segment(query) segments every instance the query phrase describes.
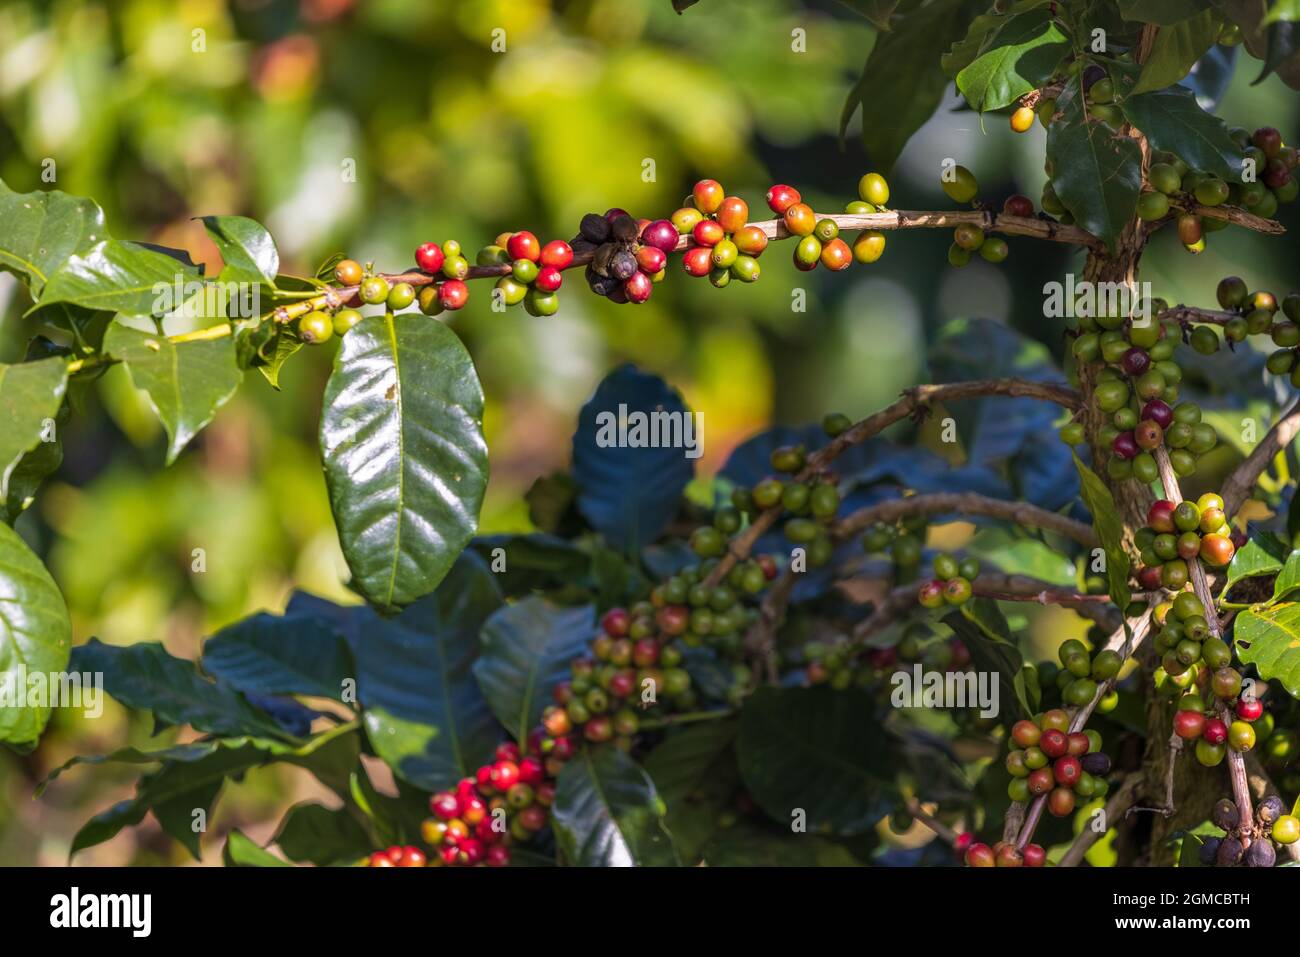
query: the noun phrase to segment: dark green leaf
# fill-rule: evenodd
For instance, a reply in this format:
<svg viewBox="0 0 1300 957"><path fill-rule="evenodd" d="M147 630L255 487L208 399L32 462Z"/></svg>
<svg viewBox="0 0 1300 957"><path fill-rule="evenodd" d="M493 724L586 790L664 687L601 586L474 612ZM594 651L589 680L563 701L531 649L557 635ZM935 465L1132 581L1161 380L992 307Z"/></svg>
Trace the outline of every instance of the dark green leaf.
<svg viewBox="0 0 1300 957"><path fill-rule="evenodd" d="M645 762L645 768L667 808L665 822L684 862L693 863L698 860L704 847L717 832L719 817L732 808L739 783L739 773L733 747L739 724L734 720L717 720L686 727L673 734L651 751Z"/></svg>
<svg viewBox="0 0 1300 957"><path fill-rule="evenodd" d="M584 749L566 764L559 777L552 812L552 822L558 845L568 862L582 866L671 866L679 863L671 838L663 823L664 807L650 778L627 754L611 745Z"/></svg>
<svg viewBox="0 0 1300 957"><path fill-rule="evenodd" d="M318 696L339 700L345 679L353 677L355 672L344 636L319 619L303 615L288 614L281 616L259 613L226 628L206 640L203 647L202 666L207 673L225 681L242 692L268 695L295 694Z"/></svg>
<svg viewBox="0 0 1300 957"><path fill-rule="evenodd" d="M93 638L87 644L73 649L73 670L104 674L104 691L126 706L151 712L165 724L188 724L199 730L222 735L281 735L279 726L251 706L231 687L208 679L201 675L193 662L171 656L160 643L139 643L125 647L106 645Z"/></svg>
<svg viewBox="0 0 1300 957"><path fill-rule="evenodd" d="M1073 87L1067 87L1058 98L1058 111L1062 114L1048 128L1047 154L1053 165L1052 187L1079 225L1103 241L1113 250L1124 227L1133 220L1141 184L1141 152L1135 140L1119 134L1100 121L1085 117L1081 98Z"/></svg>
<svg viewBox="0 0 1300 957"><path fill-rule="evenodd" d="M1228 136L1225 122L1200 108L1192 91L1179 85L1160 90L1128 96L1122 100L1120 106L1128 120L1145 134L1154 149L1173 152L1194 168L1207 170L1232 181L1240 180L1241 165L1240 150Z"/></svg>
<svg viewBox="0 0 1300 957"><path fill-rule="evenodd" d="M1124 18L1131 21L1142 21L1164 26L1175 24L1199 13L1209 6L1208 0L1119 0L1119 8Z"/></svg>
<svg viewBox="0 0 1300 957"><path fill-rule="evenodd" d="M824 838L809 834L775 834L748 823L742 823L719 831L703 852L704 862L710 867L849 867L860 865L848 850Z"/></svg>
<svg viewBox="0 0 1300 957"><path fill-rule="evenodd" d="M386 621L361 608L355 612L368 622L353 641L364 726L374 750L401 778L428 790L451 787L490 758L501 731L475 679L474 664L479 651L479 632L502 601L494 577L476 555L465 553L433 593L408 607L398 618Z"/></svg>
<svg viewBox="0 0 1300 957"><path fill-rule="evenodd" d="M411 603L436 587L475 532L487 479L487 450L482 433L483 394L472 361L460 341L448 326L421 316L372 316L357 324L342 341L324 396L320 440L332 509L345 556L353 575L352 587L377 606L391 610Z"/></svg>
<svg viewBox="0 0 1300 957"><path fill-rule="evenodd" d="M977 674L996 674L1000 684L997 694L999 705L1012 693L1020 707L1020 717L1032 717L1038 710L1037 686L1030 687L1025 684L1024 659L1005 619L995 601L978 597L946 615L944 620L962 640L970 653Z"/></svg>
<svg viewBox="0 0 1300 957"><path fill-rule="evenodd" d="M552 688L568 675L569 662L585 653L588 641L595 635L596 620L593 606L561 607L537 597L531 597L501 608L489 618L482 632L482 650L473 667L473 672L494 714L516 740L522 743L540 720L543 709L550 703Z"/></svg>
<svg viewBox="0 0 1300 957"><path fill-rule="evenodd" d="M979 112L1001 109L1027 93L1038 88L1055 73L1063 55L1069 48L1068 39L1056 24L1054 13L1047 9L1039 7L1021 14L1003 18L1004 22L983 53L956 75L956 83L969 104Z"/></svg>
<svg viewBox="0 0 1300 957"><path fill-rule="evenodd" d="M315 803L302 803L291 807L286 813L274 841L290 860L323 866L356 861L372 850L371 841L361 824L344 809L330 809Z"/></svg>
<svg viewBox="0 0 1300 957"><path fill-rule="evenodd" d="M0 422L5 423L0 430L0 505L7 505L11 478L21 459L43 443L52 444L58 439L55 421L65 393L68 376L66 359L59 355L45 359L17 364L0 364Z"/></svg>
<svg viewBox="0 0 1300 957"><path fill-rule="evenodd" d="M204 216L202 220L208 233L220 252L224 265L220 278L224 282L265 283L273 286L279 267L279 257L273 238L263 226L250 218L239 216Z"/></svg>
<svg viewBox="0 0 1300 957"><path fill-rule="evenodd" d="M1130 560L1124 545L1124 527L1110 490L1100 478L1075 455L1074 462L1080 478L1081 496L1093 519L1093 523L1105 554L1108 591L1117 608L1124 609L1131 599L1131 590L1128 583Z"/></svg>
<svg viewBox="0 0 1300 957"><path fill-rule="evenodd" d="M1300 550L1290 552L1284 565L1274 582L1273 601L1277 601L1285 597L1291 592L1300 587Z"/></svg>
<svg viewBox="0 0 1300 957"><path fill-rule="evenodd" d="M568 540L545 534L479 536L472 541L471 548L489 564L503 592L510 596L523 596L536 589L554 588L586 580L591 569L592 558Z"/></svg>
<svg viewBox="0 0 1300 957"><path fill-rule="evenodd" d="M1234 634L1237 642L1238 656L1243 663L1255 665L1261 677L1266 680L1278 679L1293 697L1300 698L1300 602L1282 602L1270 606L1244 610L1236 617Z"/></svg>
<svg viewBox="0 0 1300 957"><path fill-rule="evenodd" d="M882 30L887 31L891 29L890 19L893 12L897 7L899 0L838 0L841 4L853 10L869 20L874 25Z"/></svg>
<svg viewBox="0 0 1300 957"><path fill-rule="evenodd" d="M10 475L8 491L4 505L0 509L0 519L11 525L15 522L20 514L33 502L40 484L61 466L63 459L61 439L56 431L55 441L42 441L31 451L23 455Z"/></svg>
<svg viewBox="0 0 1300 957"><path fill-rule="evenodd" d="M864 111L861 139L869 160L876 170L886 174L894 165L910 137L931 117L941 102L947 82L934 65L947 49L963 36L979 5L971 0L935 0L923 6L916 1L902 4L903 15L890 32L879 35L855 87L850 91L841 114L840 127L841 138L860 106ZM878 109L881 103L890 105L887 109Z"/></svg>
<svg viewBox="0 0 1300 957"><path fill-rule="evenodd" d="M1157 34L1151 54L1143 65L1140 77L1130 96L1176 84L1188 75L1194 65L1215 43L1223 24L1222 18L1216 10L1206 9L1198 15L1163 28Z"/></svg>
<svg viewBox="0 0 1300 957"><path fill-rule="evenodd" d="M25 751L35 745L50 716L49 694L33 694L40 689L32 681L47 689L52 681L57 684L68 663L72 637L71 623L65 602L56 584L39 559L12 528L0 523L0 692L17 699L15 703L6 702L0 709L0 741Z"/></svg>
<svg viewBox="0 0 1300 957"><path fill-rule="evenodd" d="M805 819L808 832L859 834L874 826L887 813L886 799L894 791L891 776L898 759L893 741L882 728L871 698L861 690L836 691L827 687L807 688L760 687L748 700L742 710L737 746L740 769L751 796L773 820L788 827Z"/></svg>
<svg viewBox="0 0 1300 957"><path fill-rule="evenodd" d="M170 465L195 435L213 419L217 411L237 390L243 376L235 360L235 348L231 337L176 343L161 336L140 331L115 322L105 336L104 349L125 364L134 385L147 393L150 403L163 423L169 438L166 460Z"/></svg>

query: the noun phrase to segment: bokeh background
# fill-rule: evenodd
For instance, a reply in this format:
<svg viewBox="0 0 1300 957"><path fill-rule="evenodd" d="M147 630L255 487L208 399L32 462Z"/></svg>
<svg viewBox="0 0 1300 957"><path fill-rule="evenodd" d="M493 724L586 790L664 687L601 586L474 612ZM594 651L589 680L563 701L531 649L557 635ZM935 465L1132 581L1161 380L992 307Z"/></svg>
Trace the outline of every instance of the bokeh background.
<svg viewBox="0 0 1300 957"><path fill-rule="evenodd" d="M220 263L194 216L237 212L265 222L278 240L283 271L308 275L335 251L391 269L405 266L419 241L458 238L471 252L505 229L531 228L544 239L572 237L581 214L617 205L651 218L670 214L696 179L712 175L758 210L771 182L792 182L818 210L840 211L871 164L855 139L859 124L889 113L893 104L873 101L839 142L840 107L874 41L875 29L843 4L774 0L703 0L679 17L668 0L128 0L107 4L54 0L0 2L0 176L14 189L58 188L97 199L115 236L186 248L197 262ZM760 283L718 290L674 273L640 309L597 301L571 276L554 319L493 313L482 288L453 322L474 356L485 388L493 475L481 525L485 532L530 530L522 495L537 477L566 466L577 411L606 371L629 358L675 383L707 423L702 475L713 472L735 444L771 423L804 424L835 408L859 417L925 377L925 344L946 321L975 315L997 320L1061 352L1061 323L1043 316L1042 286L1081 264L1071 249L1014 239L1005 265L946 266L947 234L891 233L883 260L836 276L797 273L781 245L766 254ZM173 654L195 656L203 635L260 608L281 609L295 587L350 602L314 443L330 347L305 350L285 367L277 394L255 373L178 464L164 470L160 425L119 367L101 378L64 431L65 464L18 526L43 555L70 602L77 640L164 641ZM26 757L0 752L0 863L61 865L83 820L131 794L132 769L82 768L33 801L33 785L69 756L149 741L149 721L111 704L96 722L58 711L40 748ZM986 200L1041 192L1043 130L1016 137L1001 117L980 118L949 103L914 137L890 178L896 208L946 208L937 173L945 156L976 170ZM1210 304L1218 276L1237 272L1253 287L1288 291L1300 259L1300 221L1284 206L1290 236L1269 242L1235 230L1213 234L1206 254L1190 258L1171 236L1159 236L1143 260L1143 276L1168 300ZM316 794L306 773L269 768L224 793L212 829L238 826L265 842L285 805ZM1242 54L1218 110L1232 126L1276 125L1289 140L1300 137L1296 96L1274 78L1252 87L1259 64ZM77 863L183 863L188 859L149 822L77 857ZM0 360L20 358L28 334L13 277L0 274ZM1239 393L1264 395L1257 363L1231 363L1220 389ZM192 548L206 549L207 572L190 572ZM807 290L806 312L791 310L793 288ZM1035 628L1045 636L1059 623L1049 612ZM51 159L56 181L40 180Z"/></svg>

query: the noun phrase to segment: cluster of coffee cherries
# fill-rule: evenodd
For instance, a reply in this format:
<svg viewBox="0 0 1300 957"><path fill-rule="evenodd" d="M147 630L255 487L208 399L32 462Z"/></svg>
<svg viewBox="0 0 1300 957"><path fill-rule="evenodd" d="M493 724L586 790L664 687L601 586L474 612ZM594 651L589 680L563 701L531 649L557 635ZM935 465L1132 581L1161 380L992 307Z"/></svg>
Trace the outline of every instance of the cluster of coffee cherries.
<svg viewBox="0 0 1300 957"><path fill-rule="evenodd" d="M363 866L372 867L423 867L428 866L428 857L421 849L410 845L394 845L385 849L373 852L363 861Z"/></svg>
<svg viewBox="0 0 1300 957"><path fill-rule="evenodd" d="M1071 350L1080 363L1102 362L1106 364L1098 373L1094 396L1097 407L1111 419L1099 430L1098 439L1113 453L1107 462L1107 474L1116 481L1132 477L1149 484L1160 476L1154 451L1164 446L1175 474L1183 477L1195 472L1200 456L1212 450L1219 440L1215 429L1203 421L1200 406L1190 402L1178 402L1183 369L1172 359L1183 330L1178 321L1156 319L1168 306L1162 299L1148 302L1146 318L1130 320L1111 314L1079 318L1079 331ZM1083 424L1074 420L1059 432L1062 441L1076 445L1086 441Z"/></svg>
<svg viewBox="0 0 1300 957"><path fill-rule="evenodd" d="M809 641L801 649L805 680L808 685L826 684L839 691L854 687L867 687L898 670L901 666L921 663L926 671L959 672L967 670L971 664L971 655L965 644L955 636L936 636L921 628L908 628L897 645L887 648L864 648L851 638L843 636Z"/></svg>
<svg viewBox="0 0 1300 957"><path fill-rule="evenodd" d="M1173 153L1161 151L1153 153L1147 179L1150 189L1139 196L1138 216L1148 222L1163 219L1175 208L1184 209L1177 216L1178 236L1189 252L1198 253L1205 249L1205 233L1219 230L1229 225L1226 220L1200 216L1186 209L1193 202L1205 207L1228 205L1243 207L1253 214L1266 219L1275 217L1279 205L1293 202L1300 193L1300 184L1292 172L1300 162L1300 152L1284 145L1278 130L1266 126L1252 132L1237 126L1228 133L1255 174L1251 182L1229 183L1211 173L1193 168Z"/></svg>
<svg viewBox="0 0 1300 957"><path fill-rule="evenodd" d="M791 477L768 476L749 488L739 488L733 491L732 502L739 514L751 514L778 507L790 514L783 527L784 534L789 541L806 549L807 565L814 567L824 566L832 560L834 547L829 528L839 509L840 499L836 477L830 472L820 472L802 480L794 476L804 470L808 460L807 448L801 444L777 447L770 454L770 463L774 471ZM721 554L721 543L716 554Z"/></svg>
<svg viewBox="0 0 1300 957"><path fill-rule="evenodd" d="M927 535L928 523L925 517L906 517L899 522L892 524L880 522L869 526L862 535L861 542L864 551L869 554L887 554L893 562L897 581L904 582L914 578L923 557L923 544Z"/></svg>
<svg viewBox="0 0 1300 957"><path fill-rule="evenodd" d="M1289 375L1292 384L1300 387L1300 294L1293 292L1284 297L1280 305L1273 293L1264 290L1251 292L1240 277L1229 276L1219 282L1215 295L1221 307L1235 315L1223 322L1223 338L1234 344L1243 341L1247 336L1267 333L1277 348L1266 360L1266 368L1274 375ZM1199 325L1192 332L1192 345L1204 354L1212 354L1220 347L1220 339L1209 325ZM1276 317L1280 309L1283 318Z"/></svg>
<svg viewBox="0 0 1300 957"><path fill-rule="evenodd" d="M593 292L616 303L645 303L650 297L655 283L662 281L665 273L668 254L676 248L678 241L677 229L667 220L637 220L621 208L611 208L603 214L593 212L583 216L572 244L573 252L593 256L585 271L586 281Z"/></svg>
<svg viewBox="0 0 1300 957"><path fill-rule="evenodd" d="M1008 243L1001 237L986 235L985 230L976 224L963 223L954 228L954 240L948 251L948 263L956 268L968 265L974 254L978 252L982 259L995 264L1005 260L1009 251ZM963 204L973 202L978 194L978 183L973 173L964 166L957 165L945 170L941 175L940 184L946 195L955 202ZM1005 200L1003 211L1009 215L1028 216L1033 214L1033 203L1027 197L1017 194Z"/></svg>
<svg viewBox="0 0 1300 957"><path fill-rule="evenodd" d="M501 233L494 243L480 250L475 259L480 266L510 265L510 273L497 279L493 295L503 306L513 306L522 303L529 314L538 317L553 316L559 309L558 291L563 282L563 271L574 262L574 249L569 243L558 239L543 244L531 231ZM417 263L421 254L417 250ZM429 244L419 249L425 250Z"/></svg>
<svg viewBox="0 0 1300 957"><path fill-rule="evenodd" d="M1012 726L1011 738L1012 747L1004 762L1011 779L1006 792L1013 801L1024 802L1043 795L1047 796L1047 809L1053 816L1066 817L1075 810L1077 797L1089 800L1104 795L1109 788L1106 778L1112 768L1110 758L1101 751L1102 738L1095 730L1069 732L1070 717L1064 709L1051 709L1036 716L1034 720L1022 719Z"/></svg>
<svg viewBox="0 0 1300 957"><path fill-rule="evenodd" d="M918 591L918 601L924 608L935 609L948 605L959 606L972 597L972 580L979 575L980 562L971 556L960 560L948 553L939 553L933 560L934 578L922 584Z"/></svg>
<svg viewBox="0 0 1300 957"><path fill-rule="evenodd" d="M693 244L683 253L683 268L688 275L700 278L707 277L716 288L726 287L733 279L748 283L756 281L760 274L758 258L768 245L768 237L759 226L748 224L749 210L747 202L740 197L727 195L721 184L714 179L703 179L696 183L691 193L666 222L674 228L673 243L677 243L677 234L689 236Z"/></svg>
<svg viewBox="0 0 1300 957"><path fill-rule="evenodd" d="M955 848L968 867L1044 867L1046 862L1046 850L1036 843L1028 843L1018 850L1012 842L1000 841L991 846L982 842L974 842L969 832L958 836L959 846Z"/></svg>
<svg viewBox="0 0 1300 957"><path fill-rule="evenodd" d="M493 761L478 768L474 776L461 779L454 789L437 792L430 797L429 806L432 816L421 824L421 837L434 851L433 863L454 866L504 866L509 863L512 842L525 843L546 826L555 793L554 781L571 751L556 751L544 758L541 752L542 735L539 728L529 737L526 754L512 741L498 745Z"/></svg>
<svg viewBox="0 0 1300 957"><path fill-rule="evenodd" d="M1221 866L1273 867L1276 862L1276 850L1273 844L1290 845L1300 838L1300 819L1285 813L1285 805L1278 795L1269 795L1258 804L1254 813L1255 826L1247 833L1241 826L1240 812L1234 802L1226 798L1219 800L1213 809L1211 817L1213 825L1224 832L1224 837L1208 837L1198 850L1201 863L1206 866Z"/></svg>
<svg viewBox="0 0 1300 957"><path fill-rule="evenodd" d="M819 265L832 271L847 269L855 261L872 264L882 256L885 246L885 236L880 230L861 230L850 245L841 237L838 224L831 218L818 216L793 187L778 184L769 189L766 200L770 208L781 217L786 230L798 240L793 253L794 266L801 271L812 271ZM861 177L859 183L859 199L846 204L845 212L852 215L868 215L885 210L890 193L886 179L878 173L870 172Z"/></svg>
<svg viewBox="0 0 1300 957"><path fill-rule="evenodd" d="M708 580L717 566L717 559L709 548L710 556L699 563L682 568L652 589L649 603L635 606L633 611L642 615L651 614L661 634L668 639L680 638L685 647L709 646L725 656L737 657L742 649L743 635L755 619L756 611L745 604L743 598L758 596L779 571L772 555L762 555L734 564L719 584L710 585ZM687 700L681 703L683 707L693 706L693 696L687 693ZM691 542L698 552L701 541L697 534ZM675 652L674 657L680 660L680 652ZM636 630L644 631L648 624ZM669 690L672 698L675 687Z"/></svg>
<svg viewBox="0 0 1300 957"><path fill-rule="evenodd" d="M1147 525L1135 533L1135 544L1138 548L1143 567L1137 575L1142 588L1153 591L1161 587L1176 591L1182 590L1189 579L1189 562L1198 560L1210 568L1222 568L1231 561L1237 546L1219 495L1207 491L1195 503L1187 500L1178 503L1165 499L1155 501L1148 511Z"/></svg>

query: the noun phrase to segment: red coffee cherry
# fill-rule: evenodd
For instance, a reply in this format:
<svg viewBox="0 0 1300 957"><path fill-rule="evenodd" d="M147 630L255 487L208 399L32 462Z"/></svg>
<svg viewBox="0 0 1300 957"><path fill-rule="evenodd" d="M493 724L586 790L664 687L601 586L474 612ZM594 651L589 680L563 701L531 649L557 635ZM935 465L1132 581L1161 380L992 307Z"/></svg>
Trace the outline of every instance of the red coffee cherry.
<svg viewBox="0 0 1300 957"><path fill-rule="evenodd" d="M1211 718L1206 720L1203 732L1203 736L1204 740L1211 744L1220 744L1226 740L1228 735L1228 728L1224 721L1217 718Z"/></svg>
<svg viewBox="0 0 1300 957"><path fill-rule="evenodd" d="M427 273L439 273L445 261L445 255L442 249L437 243L427 242L418 247L415 254L415 260L419 269Z"/></svg>
<svg viewBox="0 0 1300 957"><path fill-rule="evenodd" d="M766 201L770 209L779 215L783 215L787 209L796 204L801 202L801 196L798 190L790 186L778 184L771 187L766 194Z"/></svg>
<svg viewBox="0 0 1300 957"><path fill-rule="evenodd" d="M540 259L541 251L540 242L534 234L528 231L512 233L507 243L507 250L512 260L525 259L536 262Z"/></svg>
<svg viewBox="0 0 1300 957"><path fill-rule="evenodd" d="M560 240L554 240L547 243L540 251L540 264L545 267L552 267L557 270L563 270L571 265L574 257L573 250L567 242Z"/></svg>

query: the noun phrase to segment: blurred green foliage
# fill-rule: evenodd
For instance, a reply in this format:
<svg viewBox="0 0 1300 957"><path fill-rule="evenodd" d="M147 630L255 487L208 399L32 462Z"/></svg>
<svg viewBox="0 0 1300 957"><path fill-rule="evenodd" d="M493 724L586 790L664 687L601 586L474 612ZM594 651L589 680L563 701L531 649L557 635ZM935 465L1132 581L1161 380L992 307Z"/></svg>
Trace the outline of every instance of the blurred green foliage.
<svg viewBox="0 0 1300 957"><path fill-rule="evenodd" d="M698 177L714 176L758 210L771 182L792 182L817 209L840 210L869 164L851 130L845 148L836 139L841 104L874 40L875 28L841 4L750 0L703 0L679 17L668 0L206 0L90 2L13 0L0 7L0 174L14 189L57 188L97 199L115 235L178 246L212 266L216 254L193 216L240 212L269 225L287 271L307 275L335 251L396 270L420 241L456 238L473 251L504 230L530 228L544 239L572 237L582 213L621 205L636 215L667 216ZM595 300L572 275L555 319L493 313L481 288L454 323L476 360L485 389L492 476L483 531L529 529L521 496L534 479L566 463L576 409L615 362L629 358L675 382L708 424L704 469L711 472L737 442L773 420L802 424L833 408L861 415L924 376L924 342L948 318L983 315L1013 324L1059 352L1060 328L1042 316L1041 285L1080 263L1068 248L1014 241L1006 266L946 267L947 235L892 234L882 262L837 276L797 274L778 246L763 260L763 281L720 291L673 274L640 309ZM164 640L175 653L196 654L202 634L261 607L280 608L295 586L347 601L342 562L325 498L315 437L330 348L305 351L286 367L278 394L255 375L176 466L162 470L163 442L155 417L117 368L82 390L64 437L65 465L19 528L44 553L72 608L77 639ZM67 756L148 737L113 704L97 723L59 713L42 749L27 757L0 756L0 863L62 863L70 834L85 816L119 798L111 772L67 775L39 805L28 800L33 781ZM948 155L977 171L987 200L1041 190L1042 130L1022 136L947 106L912 140L891 177L895 207L943 208L937 168ZM1294 206L1284 208L1291 236L1271 242L1229 230L1195 261L1161 236L1143 262L1145 275L1169 301L1209 302L1212 276L1237 271L1252 285L1284 286L1298 259ZM1231 125L1274 125L1294 139L1300 126L1294 96L1274 78L1255 88L1246 68L1237 73L1221 111ZM222 815L265 821L264 806L294 799L299 782L256 773ZM0 275L0 358L20 356L27 337L21 296L10 276ZM104 862L155 859L147 831L127 832L86 859ZM793 288L807 289L806 312L792 311Z"/></svg>

